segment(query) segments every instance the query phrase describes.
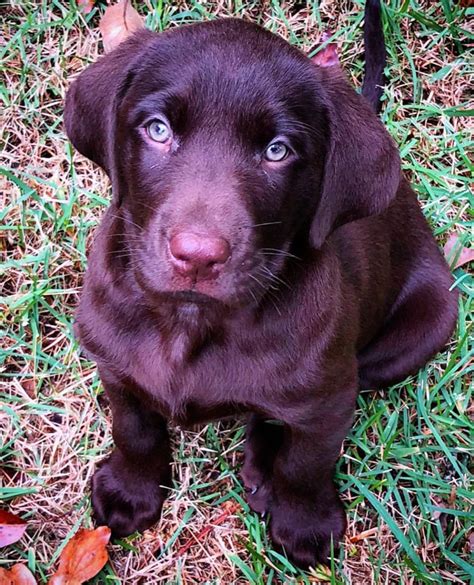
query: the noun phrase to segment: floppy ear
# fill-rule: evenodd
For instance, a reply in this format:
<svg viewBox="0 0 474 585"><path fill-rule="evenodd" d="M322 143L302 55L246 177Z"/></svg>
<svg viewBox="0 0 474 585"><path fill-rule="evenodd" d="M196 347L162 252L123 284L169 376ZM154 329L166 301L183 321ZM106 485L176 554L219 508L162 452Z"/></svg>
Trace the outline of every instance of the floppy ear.
<svg viewBox="0 0 474 585"><path fill-rule="evenodd" d="M102 57L80 74L67 92L64 115L66 132L74 147L82 154L103 168L114 184L114 142L116 109L121 97L127 88L127 80L135 62L151 42L156 39L156 35L150 31L143 29L131 36L110 53Z"/></svg>
<svg viewBox="0 0 474 585"><path fill-rule="evenodd" d="M329 146L326 157L321 195L310 230L311 243L316 248L320 248L330 233L339 226L345 223L384 211L396 195L401 177L400 163L397 147L380 121L373 112L368 102L351 88L338 68L332 67L328 69L319 69L322 87L327 100L326 106L329 119Z"/></svg>

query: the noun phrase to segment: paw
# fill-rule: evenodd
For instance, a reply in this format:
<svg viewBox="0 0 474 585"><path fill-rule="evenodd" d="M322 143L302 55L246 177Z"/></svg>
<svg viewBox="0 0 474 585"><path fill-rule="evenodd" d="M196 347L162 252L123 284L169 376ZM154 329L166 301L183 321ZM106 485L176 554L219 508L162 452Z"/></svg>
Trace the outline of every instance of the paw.
<svg viewBox="0 0 474 585"><path fill-rule="evenodd" d="M155 473L141 469L139 465L131 467L125 460L118 451L114 451L110 457L97 469L92 479L92 503L95 520L98 525L106 525L111 528L114 537L123 537L131 534L136 531L142 531L150 527L159 519L166 490L161 486L163 479L166 484L168 478L161 477L159 471Z"/></svg>
<svg viewBox="0 0 474 585"><path fill-rule="evenodd" d="M269 511L271 498L271 479L269 475L264 473L256 466L250 463L247 458L241 471L241 475L245 490L247 502L253 511L263 516Z"/></svg>
<svg viewBox="0 0 474 585"><path fill-rule="evenodd" d="M246 499L249 506L253 511L259 514L263 517L270 510L271 492L271 487L270 482L265 482L257 486L245 487L246 495Z"/></svg>
<svg viewBox="0 0 474 585"><path fill-rule="evenodd" d="M278 504L271 507L271 517L270 532L274 544L283 551L294 564L302 568L315 567L318 563L327 564L333 546L333 551L337 551L346 529L346 517L341 503L338 499L329 506L327 502L318 506L317 502L312 502L306 505L302 505L297 502Z"/></svg>

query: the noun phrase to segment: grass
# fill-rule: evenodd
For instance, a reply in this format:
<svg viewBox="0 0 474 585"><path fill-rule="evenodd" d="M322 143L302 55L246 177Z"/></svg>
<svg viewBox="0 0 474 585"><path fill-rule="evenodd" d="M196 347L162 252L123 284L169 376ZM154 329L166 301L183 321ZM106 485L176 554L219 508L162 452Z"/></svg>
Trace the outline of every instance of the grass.
<svg viewBox="0 0 474 585"><path fill-rule="evenodd" d="M79 354L71 328L92 235L110 196L107 178L71 149L62 130L62 101L71 78L102 52L97 23L104 6L99 4L85 17L67 0L23 0L2 6L0 14L4 42L0 50L2 65L3 152L0 179L2 322L0 429L0 496L4 506L28 520L27 536L1 552L0 567L22 559L44 584L63 546L79 526L92 526L87 486L95 465L111 448L110 417L93 364ZM243 430L240 422L211 425L192 431L175 430L174 490L158 527L113 544L110 562L94 583L300 583L316 582L366 584L468 583L474 576L469 559L469 518L472 497L468 464L473 432L470 376L472 372L472 274L464 267L453 271L461 294L459 326L446 349L413 378L383 392L360 395L355 423L338 466L338 480L350 520L345 546L330 568L303 574L273 550L260 518L248 510L237 472L242 460ZM454 232L467 239L472 235L469 158L471 132L468 91L473 72L469 52L469 10L449 1L390 0L383 9L389 58L383 120L400 147L405 171L409 175L440 245ZM334 31L342 62L354 84L360 87L362 68L361 20L363 3L341 1L299 3L148 1L137 3L150 28L160 30L185 23L232 14L255 20L304 49L312 47L324 27Z"/></svg>

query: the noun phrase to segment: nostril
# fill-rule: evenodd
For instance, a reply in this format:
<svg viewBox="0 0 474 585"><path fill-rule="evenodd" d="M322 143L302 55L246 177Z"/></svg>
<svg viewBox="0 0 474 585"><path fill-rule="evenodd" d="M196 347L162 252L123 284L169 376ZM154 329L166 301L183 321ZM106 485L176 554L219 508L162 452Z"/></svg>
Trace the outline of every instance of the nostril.
<svg viewBox="0 0 474 585"><path fill-rule="evenodd" d="M216 269L227 261L231 253L229 242L223 238L198 234L187 232L182 232L173 236L169 242L169 248L172 259L174 261L176 268L182 272L187 272L199 270L209 272Z"/></svg>
<svg viewBox="0 0 474 585"><path fill-rule="evenodd" d="M172 248L174 247L170 246L171 252L172 254L177 260L185 262L185 261L189 261L190 257L190 255L185 252L178 250Z"/></svg>

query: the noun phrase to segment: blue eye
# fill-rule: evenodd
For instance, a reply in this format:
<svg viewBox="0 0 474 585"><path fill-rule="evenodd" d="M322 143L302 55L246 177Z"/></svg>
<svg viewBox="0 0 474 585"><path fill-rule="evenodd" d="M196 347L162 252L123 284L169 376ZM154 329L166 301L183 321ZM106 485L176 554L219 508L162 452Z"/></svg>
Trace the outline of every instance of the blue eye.
<svg viewBox="0 0 474 585"><path fill-rule="evenodd" d="M171 130L167 124L161 120L154 120L147 124L146 129L148 135L153 141L161 143L165 143L171 138L172 134Z"/></svg>
<svg viewBox="0 0 474 585"><path fill-rule="evenodd" d="M289 148L281 141L277 141L270 144L266 149L264 155L266 159L271 162L278 162L282 161L287 158L287 157L290 152Z"/></svg>

